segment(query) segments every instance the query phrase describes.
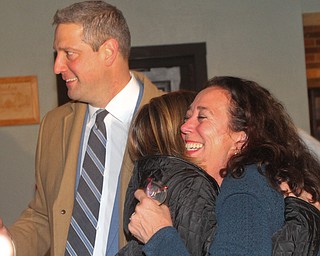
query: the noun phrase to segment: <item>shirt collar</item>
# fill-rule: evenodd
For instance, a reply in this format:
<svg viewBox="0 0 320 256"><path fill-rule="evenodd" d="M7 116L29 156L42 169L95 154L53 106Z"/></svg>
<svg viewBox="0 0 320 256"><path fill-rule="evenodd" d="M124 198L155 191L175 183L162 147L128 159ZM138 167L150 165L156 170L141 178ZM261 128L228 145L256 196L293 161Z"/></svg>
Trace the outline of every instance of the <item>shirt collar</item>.
<svg viewBox="0 0 320 256"><path fill-rule="evenodd" d="M127 85L110 101L106 107L106 110L115 118L124 123L130 122L134 112L138 97L140 88L139 84L137 80L131 72L131 78ZM94 107L89 104L89 121L95 113L99 108Z"/></svg>

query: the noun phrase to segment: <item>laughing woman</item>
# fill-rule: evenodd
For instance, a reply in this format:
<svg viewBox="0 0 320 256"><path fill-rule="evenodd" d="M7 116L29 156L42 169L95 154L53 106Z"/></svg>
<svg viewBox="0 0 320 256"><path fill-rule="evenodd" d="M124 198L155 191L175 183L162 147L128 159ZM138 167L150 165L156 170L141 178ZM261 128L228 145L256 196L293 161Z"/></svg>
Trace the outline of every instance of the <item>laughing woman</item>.
<svg viewBox="0 0 320 256"><path fill-rule="evenodd" d="M233 77L215 77L208 82L208 86L198 94L187 112L185 122L180 129L190 158L198 164L222 186L216 205L217 225L215 237L210 248L210 255L280 255L284 252L288 255L317 255L320 241L320 213L319 209L320 193L320 164L301 140L291 119L281 104L265 89L255 82ZM164 205L159 205L151 199L140 189L134 194L139 202L129 224L129 229L133 235L145 244L143 250L146 255L190 255L173 227L168 208ZM306 203L296 197L304 198L312 204Z"/></svg>

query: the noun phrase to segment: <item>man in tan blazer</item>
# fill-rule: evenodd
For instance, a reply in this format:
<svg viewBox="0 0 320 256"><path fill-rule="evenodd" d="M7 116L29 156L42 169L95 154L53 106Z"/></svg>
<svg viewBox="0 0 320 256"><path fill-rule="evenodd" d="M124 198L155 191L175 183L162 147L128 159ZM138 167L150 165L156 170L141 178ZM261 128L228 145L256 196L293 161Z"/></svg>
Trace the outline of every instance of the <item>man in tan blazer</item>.
<svg viewBox="0 0 320 256"><path fill-rule="evenodd" d="M118 226L118 249L126 243L122 227L122 216L125 193L133 166L126 148L126 139L111 137L123 133L127 133L132 118L138 109L152 98L164 94L145 77L141 74L129 71L128 59L130 50L130 34L125 20L121 12L113 6L101 1L88 1L72 5L56 12L54 17L55 33L54 45L57 55L54 66L54 73L62 75L68 89L68 95L72 101L47 113L41 122L36 153L36 189L34 197L25 211L9 230L16 247L17 255L27 255L34 256L47 254L59 256L65 253L67 237L73 208L77 179L81 166L87 138L92 109L107 109L109 113L105 120L108 137L108 143L113 143L112 147L120 147L120 158L122 162L114 165L110 162L117 160L108 158L108 154L114 155L113 149L106 152L106 161L105 172L109 172L111 177L114 171L120 175L118 182L120 188L114 197L118 196L119 204L114 207L119 207ZM98 241L101 247L95 250L93 255L109 255L105 248L107 241ZM109 167L110 165L119 167L118 172ZM104 211L113 212L112 205ZM104 184L107 190L110 184ZM96 236L96 240L105 238Z"/></svg>

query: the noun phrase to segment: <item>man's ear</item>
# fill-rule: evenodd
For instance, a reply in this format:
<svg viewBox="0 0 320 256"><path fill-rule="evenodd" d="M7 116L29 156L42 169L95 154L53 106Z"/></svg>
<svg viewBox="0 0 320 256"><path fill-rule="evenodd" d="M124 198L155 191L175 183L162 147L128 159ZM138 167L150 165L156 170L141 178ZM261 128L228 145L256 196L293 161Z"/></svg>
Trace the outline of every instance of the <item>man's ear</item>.
<svg viewBox="0 0 320 256"><path fill-rule="evenodd" d="M111 66L113 64L117 57L119 52L119 45L116 39L111 38L107 40L101 45L100 50L104 59L105 63L107 66Z"/></svg>

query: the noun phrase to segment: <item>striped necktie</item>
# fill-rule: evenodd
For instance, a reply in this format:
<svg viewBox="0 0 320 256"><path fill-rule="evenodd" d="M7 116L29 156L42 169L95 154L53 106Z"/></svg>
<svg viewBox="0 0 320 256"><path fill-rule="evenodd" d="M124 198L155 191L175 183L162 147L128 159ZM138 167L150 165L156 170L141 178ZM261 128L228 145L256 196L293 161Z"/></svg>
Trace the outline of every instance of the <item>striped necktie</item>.
<svg viewBox="0 0 320 256"><path fill-rule="evenodd" d="M90 132L87 148L84 159L83 166L75 198L71 222L69 229L65 255L80 255L78 256L92 255L94 247L100 204L103 182L103 174L105 166L106 144L106 128L104 123L104 119L108 112L104 109L98 109L95 123Z"/></svg>

